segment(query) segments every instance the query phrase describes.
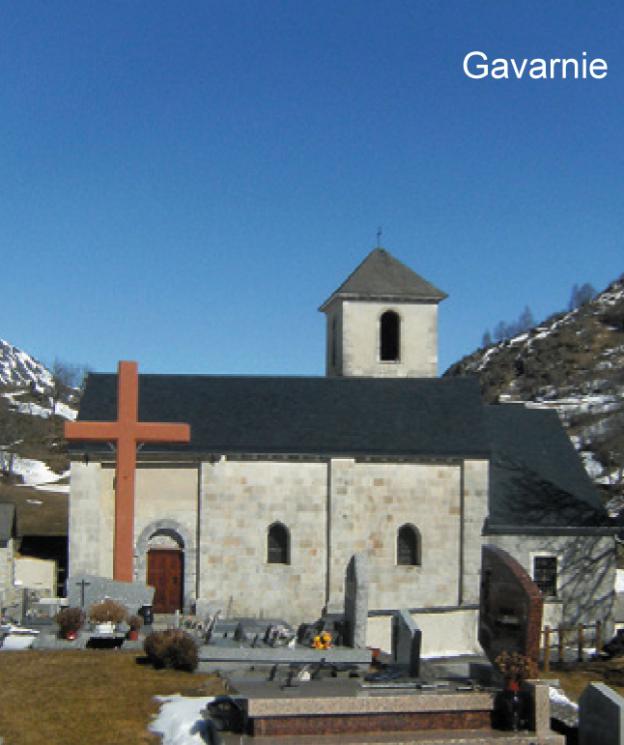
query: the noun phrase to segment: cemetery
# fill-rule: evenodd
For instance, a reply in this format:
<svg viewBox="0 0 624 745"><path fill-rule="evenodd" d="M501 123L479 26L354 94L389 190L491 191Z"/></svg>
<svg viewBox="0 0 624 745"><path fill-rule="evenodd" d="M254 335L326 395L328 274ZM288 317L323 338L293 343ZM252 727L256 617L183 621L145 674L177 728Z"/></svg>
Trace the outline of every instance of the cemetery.
<svg viewBox="0 0 624 745"><path fill-rule="evenodd" d="M621 743L624 699L603 683L589 684L580 697L578 713L560 717L550 708L551 673L538 673L538 666L544 667L542 595L516 560L495 546L484 546L482 558L479 621L479 639L484 655L437 658L422 655L422 632L407 609L397 609L392 618L391 650L373 650L365 645L368 610L367 562L365 554L355 554L346 571L344 612L326 615L296 629L279 619L229 617L222 608L203 618L155 617L151 610L153 587L92 576L78 577L68 595L69 606L59 612L57 619L32 618L32 629L16 625L0 627L5 652L19 647L5 644L12 636L32 635L32 650L15 654L45 654L46 649L71 656L95 654L87 650L119 647L152 658L156 637L164 635L190 643L197 658L188 667L178 648L170 661L161 656L158 666L197 671L195 676L218 674L215 693L220 694L203 708L198 725L206 742L228 745L307 742L340 743L482 743L491 742L565 744L565 733L578 733L579 742ZM63 634L61 619L68 609L78 611L80 623L74 634ZM129 616L141 614L140 638L130 638ZM553 667L564 670L569 663L560 664L555 655Z"/></svg>

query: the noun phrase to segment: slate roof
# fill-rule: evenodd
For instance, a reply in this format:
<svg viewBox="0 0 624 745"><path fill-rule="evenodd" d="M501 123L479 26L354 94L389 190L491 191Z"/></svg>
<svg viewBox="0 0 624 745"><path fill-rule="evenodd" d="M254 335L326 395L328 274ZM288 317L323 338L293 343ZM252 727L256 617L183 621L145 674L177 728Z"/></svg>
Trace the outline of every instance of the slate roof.
<svg viewBox="0 0 624 745"><path fill-rule="evenodd" d="M487 425L491 435L490 494L488 528L493 529L510 526L542 529L548 527L600 527L610 523L597 491L585 470L555 411L530 409L518 404L484 406Z"/></svg>
<svg viewBox="0 0 624 745"><path fill-rule="evenodd" d="M191 424L191 444L144 444L140 452L280 454L379 456L488 457L489 446L477 378L386 379L364 378L140 375L139 416L142 421L186 422ZM116 419L116 374L89 374L77 419L103 421ZM98 448L90 444L88 450L95 453ZM79 449L75 443L69 443L72 451Z"/></svg>
<svg viewBox="0 0 624 745"><path fill-rule="evenodd" d="M321 305L320 310L324 311L334 298L361 300L383 299L401 301L422 301L439 302L448 296L395 258L383 248L376 248L371 252L336 291Z"/></svg>
<svg viewBox="0 0 624 745"><path fill-rule="evenodd" d="M0 545L5 545L14 534L15 522L15 508L13 504L7 503L0 503Z"/></svg>

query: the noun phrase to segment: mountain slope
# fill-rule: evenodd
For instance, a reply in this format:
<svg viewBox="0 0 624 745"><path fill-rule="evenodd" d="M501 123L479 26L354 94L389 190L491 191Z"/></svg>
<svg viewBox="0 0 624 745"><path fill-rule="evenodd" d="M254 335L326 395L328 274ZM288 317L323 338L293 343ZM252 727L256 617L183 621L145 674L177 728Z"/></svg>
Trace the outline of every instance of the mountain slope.
<svg viewBox="0 0 624 745"><path fill-rule="evenodd" d="M624 506L622 477L624 472L624 274L590 302L573 311L553 316L526 333L477 351L456 363L447 370L446 376L476 374L480 380L484 401L522 401L533 407L555 408L581 456L590 475L615 500L610 505L615 512Z"/></svg>
<svg viewBox="0 0 624 745"><path fill-rule="evenodd" d="M6 341L0 340L0 485L17 481L34 484L59 480L47 467L60 474L67 469L67 459L62 432L62 424L65 419L75 419L79 391L67 384L67 373L73 369L59 363L56 375L27 353Z"/></svg>
<svg viewBox="0 0 624 745"><path fill-rule="evenodd" d="M33 388L42 394L46 389L51 389L53 385L52 373L43 365L25 352L0 338L0 388Z"/></svg>

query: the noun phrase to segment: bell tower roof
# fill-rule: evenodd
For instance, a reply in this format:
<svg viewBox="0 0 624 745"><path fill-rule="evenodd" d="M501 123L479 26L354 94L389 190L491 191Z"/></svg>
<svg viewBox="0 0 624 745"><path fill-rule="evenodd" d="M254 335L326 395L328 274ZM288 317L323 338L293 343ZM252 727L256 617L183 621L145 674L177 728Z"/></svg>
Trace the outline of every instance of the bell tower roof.
<svg viewBox="0 0 624 745"><path fill-rule="evenodd" d="M324 313L333 300L339 298L347 300L372 300L430 302L438 303L448 296L395 258L383 248L375 248L328 299L318 309Z"/></svg>

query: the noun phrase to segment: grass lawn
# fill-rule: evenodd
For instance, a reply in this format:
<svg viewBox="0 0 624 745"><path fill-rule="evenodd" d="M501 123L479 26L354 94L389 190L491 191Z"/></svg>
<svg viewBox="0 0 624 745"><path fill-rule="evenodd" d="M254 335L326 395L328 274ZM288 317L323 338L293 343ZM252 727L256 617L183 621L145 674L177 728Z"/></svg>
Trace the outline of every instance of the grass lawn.
<svg viewBox="0 0 624 745"><path fill-rule="evenodd" d="M562 688L566 694L572 701L577 702L585 687L591 682L604 682L624 697L624 658L616 658L611 660L587 662L576 665L567 665L562 668L554 664L549 673L541 673L541 677L559 680Z"/></svg>
<svg viewBox="0 0 624 745"><path fill-rule="evenodd" d="M160 743L160 738L148 733L147 727L159 707L153 696L176 693L191 696L217 695L224 692L219 677L168 670L157 671L148 665L136 663L141 654L113 650L72 650L68 651L29 651L0 653L0 736L4 738L4 745L146 745Z"/></svg>
<svg viewBox="0 0 624 745"><path fill-rule="evenodd" d="M204 696L217 695L225 692L219 677L166 670L158 671L145 664L139 664L142 654L113 650L72 650L68 651L32 651L0 653L0 736L4 738L4 745L107 745L157 745L161 739L147 731L147 727L159 707L153 696L177 693L189 696ZM567 696L575 702L590 681L604 681L624 696L624 658L605 662L594 662L563 669L554 669L543 677L558 678Z"/></svg>

